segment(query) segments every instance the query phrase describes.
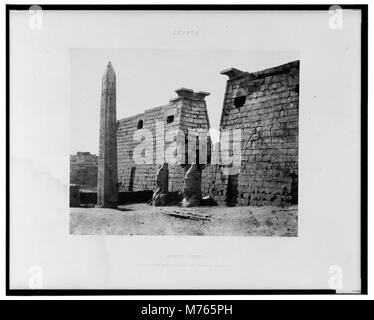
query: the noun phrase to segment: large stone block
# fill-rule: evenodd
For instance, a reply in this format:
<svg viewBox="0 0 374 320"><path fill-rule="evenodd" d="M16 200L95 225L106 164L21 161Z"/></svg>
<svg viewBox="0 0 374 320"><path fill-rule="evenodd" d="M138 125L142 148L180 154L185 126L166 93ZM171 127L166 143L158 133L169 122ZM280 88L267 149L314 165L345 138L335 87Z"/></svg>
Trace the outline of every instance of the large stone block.
<svg viewBox="0 0 374 320"><path fill-rule="evenodd" d="M152 202L154 206L162 206L166 205L167 201L168 193L169 171L167 162L166 164L165 162L159 169L157 172L156 177L156 189L153 195Z"/></svg>
<svg viewBox="0 0 374 320"><path fill-rule="evenodd" d="M201 191L201 172L197 164L192 164L186 173L184 179L183 190L183 194L182 207L188 207L199 206L202 194Z"/></svg>

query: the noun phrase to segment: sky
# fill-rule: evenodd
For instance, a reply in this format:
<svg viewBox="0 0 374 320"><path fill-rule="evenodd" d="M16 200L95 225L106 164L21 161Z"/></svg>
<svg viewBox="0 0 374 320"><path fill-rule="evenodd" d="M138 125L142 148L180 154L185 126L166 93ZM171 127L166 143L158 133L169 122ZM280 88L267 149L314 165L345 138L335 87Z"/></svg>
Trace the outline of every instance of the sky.
<svg viewBox="0 0 374 320"><path fill-rule="evenodd" d="M190 50L121 49L71 49L71 154L80 151L87 151L98 154L100 97L101 91L101 79L108 61L111 61L116 74L117 88L117 120L143 112L147 109L158 106L167 104L170 99L176 96L175 90L182 87L189 88L195 91L206 91L210 93L206 100L211 127L218 129L222 108L227 77L219 73L223 70L232 67L245 71L253 72L279 65L299 59L298 52L274 52Z"/></svg>

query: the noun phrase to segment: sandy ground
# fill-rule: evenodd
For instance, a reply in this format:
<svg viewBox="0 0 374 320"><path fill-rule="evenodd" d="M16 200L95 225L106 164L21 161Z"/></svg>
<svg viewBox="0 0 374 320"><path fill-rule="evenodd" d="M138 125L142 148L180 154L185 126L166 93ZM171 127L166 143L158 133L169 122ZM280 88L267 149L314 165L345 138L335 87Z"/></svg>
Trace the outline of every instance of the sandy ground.
<svg viewBox="0 0 374 320"><path fill-rule="evenodd" d="M293 237L297 236L297 205L284 208L267 206L261 207L206 207L184 208L175 206L155 207L144 204L121 205L118 209L86 208L70 208L70 233L84 235L196 235L221 236L225 235L232 236L286 236Z"/></svg>

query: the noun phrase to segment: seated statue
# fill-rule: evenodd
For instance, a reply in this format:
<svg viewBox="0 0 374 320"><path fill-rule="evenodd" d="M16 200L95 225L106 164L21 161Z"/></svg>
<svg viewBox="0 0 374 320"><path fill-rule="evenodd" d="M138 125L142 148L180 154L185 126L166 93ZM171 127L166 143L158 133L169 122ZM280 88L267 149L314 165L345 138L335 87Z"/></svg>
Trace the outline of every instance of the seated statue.
<svg viewBox="0 0 374 320"><path fill-rule="evenodd" d="M201 177L198 168L197 164L192 164L186 173L184 179L183 191L183 195L182 206L187 207L199 206L202 194L201 191Z"/></svg>
<svg viewBox="0 0 374 320"><path fill-rule="evenodd" d="M167 201L168 189L168 178L169 172L167 163L164 163L159 169L157 172L156 177L156 189L153 194L152 200L152 204L155 206L162 206L166 205Z"/></svg>

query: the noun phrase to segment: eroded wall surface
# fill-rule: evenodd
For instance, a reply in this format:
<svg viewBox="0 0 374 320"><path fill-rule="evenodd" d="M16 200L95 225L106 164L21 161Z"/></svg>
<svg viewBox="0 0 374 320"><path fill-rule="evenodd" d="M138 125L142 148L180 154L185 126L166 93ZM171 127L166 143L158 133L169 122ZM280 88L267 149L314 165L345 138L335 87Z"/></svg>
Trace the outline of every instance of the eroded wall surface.
<svg viewBox="0 0 374 320"><path fill-rule="evenodd" d="M241 129L241 164L239 172L230 175L216 174L224 168L207 168L204 177L206 194L211 194L220 204L235 205L264 205L288 203L297 203L298 155L299 96L299 61L253 73L242 72L238 70L229 70L222 72L228 76L220 127L223 130Z"/></svg>
<svg viewBox="0 0 374 320"><path fill-rule="evenodd" d="M207 131L210 127L204 98L208 93L200 92L195 93L191 90L182 88L176 91L179 96L170 100L169 104L147 110L143 113L117 121L118 164L119 191L130 191L155 190L155 175L160 165L166 161L169 165L169 192L181 192L183 188L183 178L188 167L179 165L179 163L187 163L188 137L191 132L197 130ZM175 162L169 160L175 158Z"/></svg>
<svg viewBox="0 0 374 320"><path fill-rule="evenodd" d="M240 148L241 158L239 166L235 169L222 162L222 156L213 164L207 164L202 167L201 178L203 196L210 196L220 205L275 205L297 203L298 189L298 147L299 105L299 60L287 64L253 73L244 72L236 69L229 69L221 72L228 77L219 130L229 132L236 129L240 131ZM195 144L186 138L189 132L203 131L209 130L209 121L204 97L209 94L202 92L194 93L191 89L177 89L178 97L173 99L166 105L150 109L138 115L117 121L118 169L119 191L155 190L155 175L164 158L160 157L162 148L167 153L177 145L177 150L185 150L184 163L191 163L195 160L188 159L187 152ZM189 166L169 163L169 192L183 192L183 177ZM141 144L152 144L150 153L142 154L146 163L140 164L134 160L135 149ZM139 135L143 129L150 130L152 139L134 140L134 134L137 130ZM165 134L165 145L156 147L158 138L162 141L162 134ZM229 157L234 154L221 144L221 152L228 152ZM210 142L209 140L206 159L210 161ZM186 135L184 139L177 136L178 130ZM169 123L171 115L174 120ZM233 148L231 142L228 148Z"/></svg>

